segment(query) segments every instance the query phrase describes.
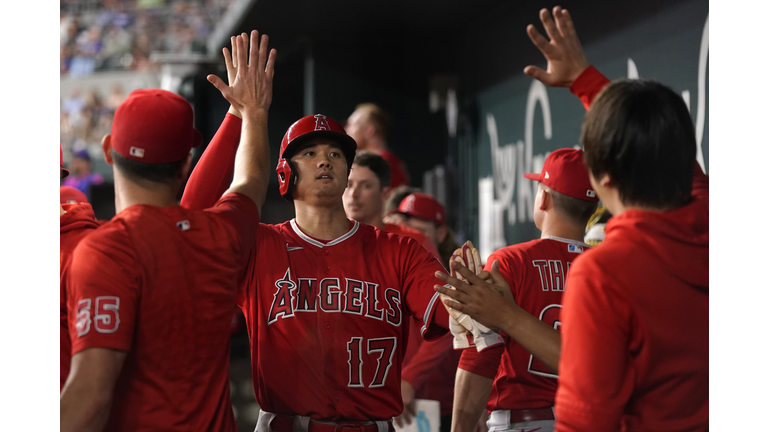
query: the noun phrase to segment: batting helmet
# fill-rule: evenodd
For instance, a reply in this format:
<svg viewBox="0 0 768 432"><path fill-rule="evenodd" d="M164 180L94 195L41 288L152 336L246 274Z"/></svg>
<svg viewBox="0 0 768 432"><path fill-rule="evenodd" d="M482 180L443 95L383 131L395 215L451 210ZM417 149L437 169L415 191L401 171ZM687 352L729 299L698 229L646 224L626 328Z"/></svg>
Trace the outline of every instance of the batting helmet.
<svg viewBox="0 0 768 432"><path fill-rule="evenodd" d="M321 114L316 114L303 117L290 126L282 140L278 162L276 169L278 176L279 186L281 195L288 200L292 200L292 190L296 183L297 177L290 159L297 151L301 143L313 137L325 137L334 140L341 148L348 164L348 174L355 156L357 145L353 138L349 136L341 125L331 118Z"/></svg>

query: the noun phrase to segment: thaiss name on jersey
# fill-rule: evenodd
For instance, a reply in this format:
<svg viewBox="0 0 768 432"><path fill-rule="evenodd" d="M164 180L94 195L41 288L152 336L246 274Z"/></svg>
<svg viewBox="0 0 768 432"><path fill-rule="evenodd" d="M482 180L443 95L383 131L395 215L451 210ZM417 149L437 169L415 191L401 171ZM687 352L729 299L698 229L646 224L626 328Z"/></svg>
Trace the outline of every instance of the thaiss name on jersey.
<svg viewBox="0 0 768 432"><path fill-rule="evenodd" d="M268 325L275 323L278 319L285 319L294 317L296 312L306 312L347 313L387 322L394 326L400 326L402 321L401 294L398 290L391 288L384 288L375 283L347 278L343 280L336 278L298 278L298 283L291 279L291 270L289 266L282 278L274 282L276 289L269 314Z"/></svg>

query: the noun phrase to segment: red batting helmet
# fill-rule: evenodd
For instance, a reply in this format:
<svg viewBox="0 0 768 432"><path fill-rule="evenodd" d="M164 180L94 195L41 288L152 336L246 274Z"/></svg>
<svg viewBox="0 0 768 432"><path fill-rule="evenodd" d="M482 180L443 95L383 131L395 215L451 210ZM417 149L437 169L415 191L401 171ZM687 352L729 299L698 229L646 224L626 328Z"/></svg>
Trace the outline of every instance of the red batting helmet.
<svg viewBox="0 0 768 432"><path fill-rule="evenodd" d="M280 192L284 198L292 200L292 190L297 180L295 171L290 159L298 150L300 144L313 137L325 137L334 140L341 148L347 161L348 173L355 156L357 145L353 138L349 136L341 125L331 118L321 114L316 114L303 117L290 126L282 140L278 162L276 169L278 177Z"/></svg>

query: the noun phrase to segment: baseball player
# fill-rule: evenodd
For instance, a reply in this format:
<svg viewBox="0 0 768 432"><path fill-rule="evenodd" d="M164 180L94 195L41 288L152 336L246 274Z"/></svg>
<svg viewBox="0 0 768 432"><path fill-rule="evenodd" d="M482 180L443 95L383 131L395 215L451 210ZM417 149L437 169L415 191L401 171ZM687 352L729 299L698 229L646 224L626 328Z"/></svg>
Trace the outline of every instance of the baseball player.
<svg viewBox="0 0 768 432"><path fill-rule="evenodd" d="M607 224L605 243L574 263L562 305L563 341L556 405L558 417L557 430L708 430L708 335L700 330L708 326L708 179L695 161L695 134L683 99L657 83L623 81L605 88L588 114L582 134L591 183L613 216ZM568 86L588 107L608 81L587 63L567 11L557 7L553 11L556 23L545 9L540 14L551 40L547 41L529 25L529 35L548 60L548 72L529 66L525 71L548 85ZM445 276L441 279L456 283L462 292L436 288L464 304L451 304L489 326L497 326L526 338L528 344L544 334L546 348L550 360L560 358L558 345L527 318L508 297L504 302L483 287L500 288L480 281L465 269L460 270L476 287Z"/></svg>
<svg viewBox="0 0 768 432"><path fill-rule="evenodd" d="M231 319L237 284L255 238L256 225L268 182L267 112L271 102L271 88L275 52L268 56L266 35L258 47L258 32L251 33L249 57L244 36L237 37L239 67L233 85L227 86L213 76L209 78L242 116L242 141L236 157L232 187L207 211L188 210L176 205L176 196L191 162L190 149L200 144L201 136L193 127L191 105L176 94L156 89L133 91L115 112L112 132L103 139L104 158L114 167L117 215L79 244L72 259L68 290L69 325L73 348L72 369L61 396L61 431L236 430L230 399L228 367Z"/></svg>
<svg viewBox="0 0 768 432"><path fill-rule="evenodd" d="M454 233L446 223L445 210L442 204L429 194L417 192L405 197L400 203L398 209L398 213L403 216L403 223L408 226L417 230L423 233L436 244L439 252L442 263L447 266L451 256L456 249L460 247L456 242Z"/></svg>
<svg viewBox="0 0 768 432"><path fill-rule="evenodd" d="M459 353L453 351L452 338L447 335L430 342L423 341L419 334L419 328L415 320L412 324L402 368L401 390L404 406L403 414L395 418L395 424L399 427L409 423L415 414L415 398L440 401L441 417L441 427L449 431L453 384ZM382 206L390 190L391 170L386 160L377 154L366 151L357 151L343 197L344 207L348 218L374 226L385 231L414 238L436 257L440 259L438 251L430 239L418 230L399 224L384 224Z"/></svg>
<svg viewBox="0 0 768 432"><path fill-rule="evenodd" d="M590 247L582 242L585 226L597 205L598 198L590 183L586 168L582 162L583 152L573 149L561 149L551 153L546 159L540 174L525 174L526 178L539 182L532 218L542 233L540 239L503 248L490 255L486 269L489 273L496 261L498 274L508 283L513 297L521 308L555 329L559 329L561 301L566 286L570 264ZM491 411L488 423L489 430L525 430L538 427L542 431L554 431L554 401L558 375L506 334L506 344L481 351L467 350L463 351L457 374L454 407L454 431L472 432L487 401L487 409Z"/></svg>
<svg viewBox="0 0 768 432"><path fill-rule="evenodd" d="M68 328L66 292L67 282L72 255L76 245L87 235L99 226L91 206L86 200L78 200L74 202L65 202L64 186L62 186L62 194L60 208L60 390L63 388L69 374L71 363L71 342ZM60 165L60 171L62 179L69 175L69 171L63 167L63 154L60 149L61 160ZM84 193L72 188L74 192L78 193L85 199Z"/></svg>
<svg viewBox="0 0 768 432"><path fill-rule="evenodd" d="M254 387L261 411L257 427L259 431L323 431L348 426L371 432L385 431L391 428L391 419L403 411L400 389L401 366L412 316L419 321L423 338L432 339L448 333L448 315L431 288L438 281L433 274L444 267L413 239L385 232L346 218L343 197L356 149L355 142L336 121L320 113L301 118L288 129L281 144L277 168L281 196L294 203L296 218L278 225L254 224L258 229L257 238L238 297L249 330ZM206 208L218 194L203 183L220 184L231 164L221 155L230 155L237 144L234 140L218 139L211 142L192 174L181 203L192 208ZM221 128L237 128L237 116L227 114L229 122ZM220 130L218 136L228 137L237 131Z"/></svg>
<svg viewBox="0 0 768 432"><path fill-rule="evenodd" d="M390 166L384 158L372 152L364 151L358 151L355 156L348 180L348 185L344 193L343 198L345 212L348 218L354 220L374 226L385 231L414 238L431 253L439 259L439 254L435 245L426 235L417 230L402 224L384 223L383 218L383 204L391 190L390 184L392 173Z"/></svg>
<svg viewBox="0 0 768 432"><path fill-rule="evenodd" d="M447 311L438 305L432 287L438 280L433 276L443 266L413 239L385 232L346 218L342 199L349 173L347 162L354 160L356 144L335 121L321 114L305 116L293 124L283 137L277 169L281 195L295 204L296 218L278 225L258 224L257 240L237 300L245 315L250 337L254 386L261 411L257 430L283 432L331 429L352 422L366 432L387 431L391 426L391 419L403 411L400 389L401 364L407 342L411 315L423 324L420 334L428 340L447 333ZM220 158L213 156L200 161L191 178L182 202L205 206L209 198L200 197L194 187L198 176L216 178L227 170L205 164ZM208 147L205 153L218 151L218 146L233 144L220 141Z"/></svg>
<svg viewBox="0 0 768 432"><path fill-rule="evenodd" d="M405 165L403 161L389 149L386 142L389 131L389 115L379 106L372 103L363 103L358 105L346 121L345 130L356 141L359 150L372 151L383 157L389 164L392 172L391 181L391 187L395 188L402 185L410 185L410 178Z"/></svg>

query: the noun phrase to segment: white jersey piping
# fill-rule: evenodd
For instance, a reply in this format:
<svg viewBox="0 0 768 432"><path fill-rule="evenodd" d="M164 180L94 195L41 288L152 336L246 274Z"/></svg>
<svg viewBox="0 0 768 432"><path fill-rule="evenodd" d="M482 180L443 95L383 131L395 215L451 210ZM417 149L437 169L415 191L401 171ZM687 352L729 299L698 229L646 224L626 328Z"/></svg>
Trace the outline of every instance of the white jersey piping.
<svg viewBox="0 0 768 432"><path fill-rule="evenodd" d="M346 233L339 237L324 244L308 236L300 230L294 218L290 222L292 228L297 235L302 239L308 243L319 248L330 247L338 244L349 238L355 234L359 227L359 221L354 221L353 227Z"/></svg>

